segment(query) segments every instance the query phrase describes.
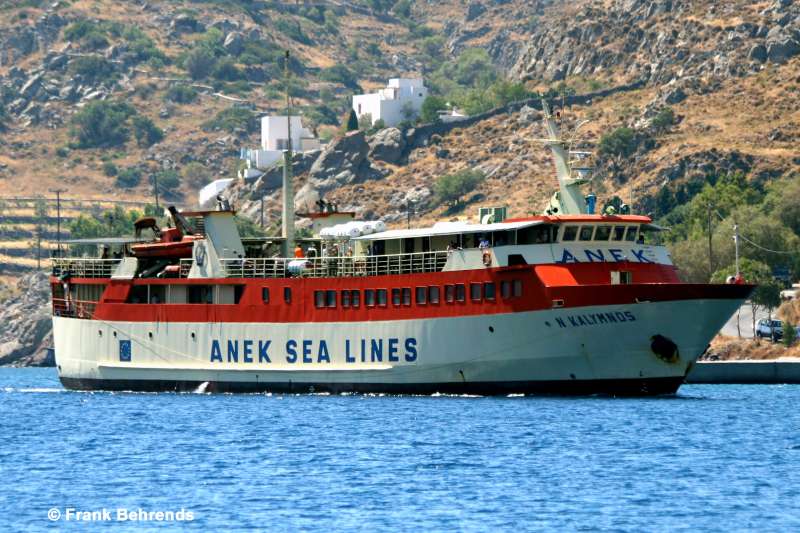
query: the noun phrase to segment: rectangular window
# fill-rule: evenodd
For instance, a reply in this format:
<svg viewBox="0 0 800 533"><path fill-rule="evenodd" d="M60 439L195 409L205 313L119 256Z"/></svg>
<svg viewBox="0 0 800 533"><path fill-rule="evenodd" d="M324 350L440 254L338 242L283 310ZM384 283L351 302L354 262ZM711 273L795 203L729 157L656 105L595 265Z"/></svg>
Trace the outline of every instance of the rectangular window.
<svg viewBox="0 0 800 533"><path fill-rule="evenodd" d="M351 293L351 304L353 308L357 308L360 307L360 291L358 290L352 290Z"/></svg>
<svg viewBox="0 0 800 533"><path fill-rule="evenodd" d="M438 304L440 301L440 290L438 286L430 286L429 289L428 299L429 303L434 304Z"/></svg>
<svg viewBox="0 0 800 533"><path fill-rule="evenodd" d="M284 295L284 300L286 304L290 304L292 301L292 291L290 287L284 287L283 293Z"/></svg>
<svg viewBox="0 0 800 533"><path fill-rule="evenodd" d="M613 230L612 240L615 241L622 241L624 236L625 230L625 226L615 226Z"/></svg>
<svg viewBox="0 0 800 533"><path fill-rule="evenodd" d="M507 299L511 297L511 282L509 281L502 281L501 284L501 295L503 299Z"/></svg>
<svg viewBox="0 0 800 533"><path fill-rule="evenodd" d="M387 289L378 289L377 292L377 304L380 306L384 306L384 308L387 304Z"/></svg>
<svg viewBox="0 0 800 533"><path fill-rule="evenodd" d="M632 284L632 273L629 271L611 271L611 285L624 284Z"/></svg>
<svg viewBox="0 0 800 533"><path fill-rule="evenodd" d="M495 291L496 293L495 283L491 282L487 282L483 284L484 295L485 299L490 300L495 300Z"/></svg>
<svg viewBox="0 0 800 533"><path fill-rule="evenodd" d="M187 293L187 303L194 304L209 304L213 303L213 287L205 285L189 285Z"/></svg>
<svg viewBox="0 0 800 533"><path fill-rule="evenodd" d="M456 300L459 302L464 302L466 298L466 294L465 285L463 284L458 284L455 286L456 292Z"/></svg>
<svg viewBox="0 0 800 533"><path fill-rule="evenodd" d="M341 305L345 308L350 307L350 291L348 290L342 290L341 293Z"/></svg>
<svg viewBox="0 0 800 533"><path fill-rule="evenodd" d="M599 241L608 241L611 233L611 226L598 226L595 233L594 240Z"/></svg>
<svg viewBox="0 0 800 533"><path fill-rule="evenodd" d="M580 230L579 239L581 241L591 241L594 228L593 226L582 226Z"/></svg>
<svg viewBox="0 0 800 533"><path fill-rule="evenodd" d="M315 307L318 308L324 308L325 306L325 292L323 291L314 291L314 297Z"/></svg>
<svg viewBox="0 0 800 533"><path fill-rule="evenodd" d="M575 241L577 234L577 226L567 226L564 228L562 241Z"/></svg>
<svg viewBox="0 0 800 533"><path fill-rule="evenodd" d="M375 291L374 289L365 289L364 293L365 299L365 304L366 306L371 307L375 305L376 304Z"/></svg>
<svg viewBox="0 0 800 533"><path fill-rule="evenodd" d="M402 288L402 303L407 306L411 305L411 289L409 288Z"/></svg>
<svg viewBox="0 0 800 533"><path fill-rule="evenodd" d="M401 292L399 288L393 288L391 293L392 295L392 304L398 307L401 303Z"/></svg>
<svg viewBox="0 0 800 533"><path fill-rule="evenodd" d="M470 283L470 296L471 300L476 301L480 301L482 292L480 283Z"/></svg>
<svg viewBox="0 0 800 533"><path fill-rule="evenodd" d="M268 287L263 287L262 290L262 300L264 304L269 304L270 300L270 291Z"/></svg>
<svg viewBox="0 0 800 533"><path fill-rule="evenodd" d="M521 297L522 295L522 281L520 280L513 280L513 292L512 290L513 297Z"/></svg>
<svg viewBox="0 0 800 533"><path fill-rule="evenodd" d="M235 304L239 304L244 293L245 287L244 285L235 285L234 288L234 302Z"/></svg>
<svg viewBox="0 0 800 533"><path fill-rule="evenodd" d="M326 293L326 301L327 307L334 308L337 306L337 292L334 290L327 290Z"/></svg>
<svg viewBox="0 0 800 533"><path fill-rule="evenodd" d="M627 229L625 240L629 242L634 242L636 239L637 234L638 226L629 226Z"/></svg>
<svg viewBox="0 0 800 533"><path fill-rule="evenodd" d="M448 303L453 303L455 299L455 286L453 285L445 285L445 301Z"/></svg>
<svg viewBox="0 0 800 533"><path fill-rule="evenodd" d="M416 287L416 303L419 305L427 305L427 299L428 287Z"/></svg>

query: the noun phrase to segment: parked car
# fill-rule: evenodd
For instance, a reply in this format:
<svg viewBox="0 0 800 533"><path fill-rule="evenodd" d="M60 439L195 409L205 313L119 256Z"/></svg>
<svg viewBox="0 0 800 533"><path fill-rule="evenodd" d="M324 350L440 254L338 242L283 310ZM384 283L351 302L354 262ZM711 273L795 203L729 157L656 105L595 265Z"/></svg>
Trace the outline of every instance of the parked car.
<svg viewBox="0 0 800 533"><path fill-rule="evenodd" d="M758 320L755 333L758 338L768 338L776 342L780 340L783 336L783 325L782 321L773 319L767 319L766 318Z"/></svg>

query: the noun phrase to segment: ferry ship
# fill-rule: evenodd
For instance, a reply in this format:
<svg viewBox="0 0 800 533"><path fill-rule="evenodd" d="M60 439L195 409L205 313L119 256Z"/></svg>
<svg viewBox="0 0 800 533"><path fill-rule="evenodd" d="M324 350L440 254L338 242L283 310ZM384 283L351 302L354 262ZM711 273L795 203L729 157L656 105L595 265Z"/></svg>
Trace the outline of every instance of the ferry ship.
<svg viewBox="0 0 800 533"><path fill-rule="evenodd" d="M557 121L544 103L544 122L559 186L542 215L505 220L503 210L489 210L476 223L446 222L420 229L387 229L378 222L355 222L352 213L314 212L315 239L295 240L290 177L284 181L283 237L250 241L240 237L231 209L185 212L170 209L174 224L160 229L153 218L138 220L135 238L68 242L77 253L101 244L101 257L55 256L51 276L55 356L60 380L67 389L93 390L327 393L474 394L483 395L544 393L648 395L674 393L709 342L752 290L751 284L683 284L666 248L655 243L658 227L649 217L605 210L595 214L595 197L580 193L588 174L581 153L561 138ZM297 242L302 253L291 256Z"/></svg>

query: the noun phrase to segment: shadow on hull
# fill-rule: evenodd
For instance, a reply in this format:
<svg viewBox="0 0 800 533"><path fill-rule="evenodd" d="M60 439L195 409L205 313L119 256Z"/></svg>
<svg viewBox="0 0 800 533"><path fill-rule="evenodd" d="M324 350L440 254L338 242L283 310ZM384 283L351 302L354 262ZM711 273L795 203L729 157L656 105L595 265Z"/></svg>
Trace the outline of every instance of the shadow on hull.
<svg viewBox="0 0 800 533"><path fill-rule="evenodd" d="M646 396L674 394L684 381L683 377L639 379L501 382L397 384L393 383L346 383L240 382L226 381L210 382L155 380L113 380L72 378L60 377L61 382L66 389L88 391L172 392L235 393L287 393L291 394L322 393L340 394L347 393L372 393L424 395L440 394L493 396L513 394L574 396L599 394L614 396Z"/></svg>

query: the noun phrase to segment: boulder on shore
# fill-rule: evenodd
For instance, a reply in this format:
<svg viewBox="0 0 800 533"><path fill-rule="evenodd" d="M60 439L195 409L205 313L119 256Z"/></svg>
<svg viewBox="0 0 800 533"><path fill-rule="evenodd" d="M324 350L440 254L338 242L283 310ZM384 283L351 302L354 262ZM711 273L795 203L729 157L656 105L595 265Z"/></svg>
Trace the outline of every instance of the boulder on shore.
<svg viewBox="0 0 800 533"><path fill-rule="evenodd" d="M36 272L20 277L17 286L17 295L5 301L3 309L0 313L0 366L54 366L55 362L48 348L52 347L52 324L50 302L50 290L47 273Z"/></svg>

